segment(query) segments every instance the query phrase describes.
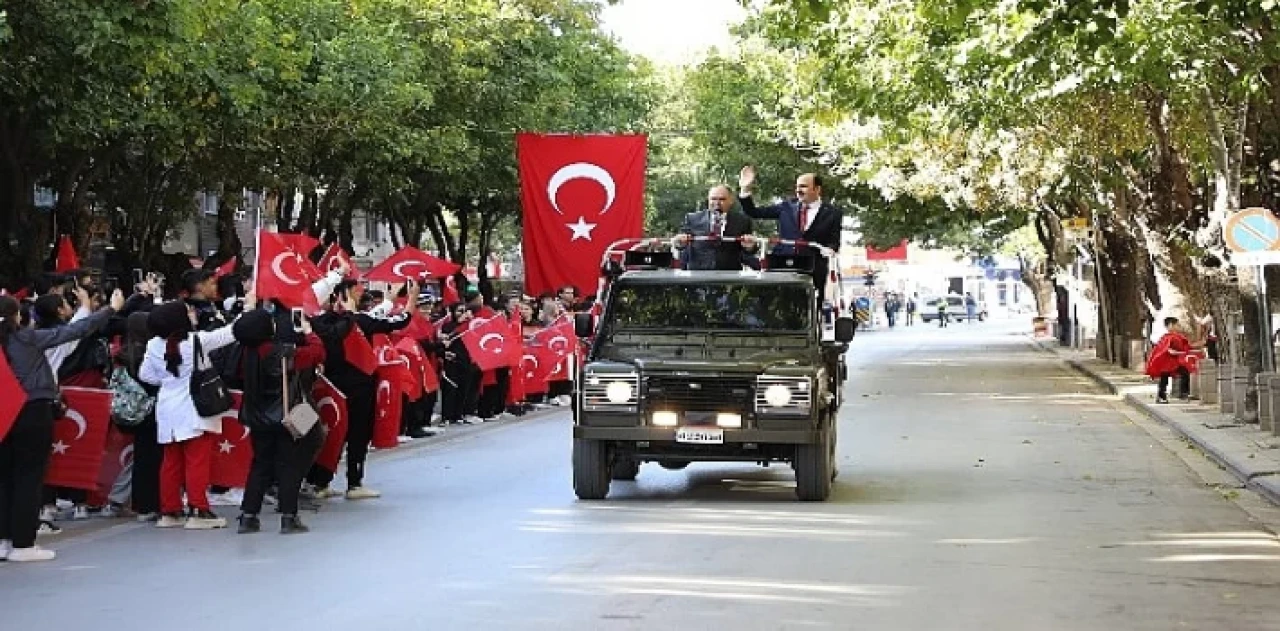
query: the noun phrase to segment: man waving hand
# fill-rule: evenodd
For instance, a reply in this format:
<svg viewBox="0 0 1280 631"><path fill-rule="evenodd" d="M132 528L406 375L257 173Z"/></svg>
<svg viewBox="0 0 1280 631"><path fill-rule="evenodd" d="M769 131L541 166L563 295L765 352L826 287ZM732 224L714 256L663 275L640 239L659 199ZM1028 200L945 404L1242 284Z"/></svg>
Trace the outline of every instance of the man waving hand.
<svg viewBox="0 0 1280 631"><path fill-rule="evenodd" d="M796 179L795 198L762 208L755 205L752 195L756 180L755 168L749 165L741 169L739 200L744 214L755 219L777 220L779 237L784 240L801 240L822 245L835 251L839 250L841 242L842 214L840 210L822 199L822 179L814 173L802 174ZM829 269L827 258L815 253L814 270L815 285L819 290L820 295L824 293ZM794 254L794 247L779 245L774 250L775 254Z"/></svg>

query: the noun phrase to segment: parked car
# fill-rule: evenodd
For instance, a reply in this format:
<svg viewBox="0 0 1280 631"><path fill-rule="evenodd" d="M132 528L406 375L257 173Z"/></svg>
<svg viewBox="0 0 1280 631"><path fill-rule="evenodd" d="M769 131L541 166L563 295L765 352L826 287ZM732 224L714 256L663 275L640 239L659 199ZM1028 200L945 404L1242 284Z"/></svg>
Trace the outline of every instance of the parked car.
<svg viewBox="0 0 1280 631"><path fill-rule="evenodd" d="M968 319L968 312L965 306L963 296L952 294L947 296L947 318L951 321L955 321ZM937 320L938 316L937 303L941 296L925 296L920 301L918 310L922 321L926 323ZM984 321L989 316L985 302L978 301L975 316L978 321Z"/></svg>

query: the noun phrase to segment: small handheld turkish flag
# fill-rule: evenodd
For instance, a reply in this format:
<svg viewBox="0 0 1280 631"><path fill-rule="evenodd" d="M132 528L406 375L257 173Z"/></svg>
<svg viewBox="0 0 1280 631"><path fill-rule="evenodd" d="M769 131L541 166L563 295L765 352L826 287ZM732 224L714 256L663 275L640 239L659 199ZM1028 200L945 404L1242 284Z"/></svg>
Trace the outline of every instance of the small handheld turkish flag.
<svg viewBox="0 0 1280 631"><path fill-rule="evenodd" d="M246 485L253 459L253 448L249 429L238 422L239 410L242 404L242 392L231 390L233 407L222 416L222 434L214 437L216 441L212 453L210 468L210 481L212 485L236 488L242 488Z"/></svg>
<svg viewBox="0 0 1280 631"><path fill-rule="evenodd" d="M353 321L350 331L344 339L343 348L346 361L366 375L372 375L378 367L378 359L369 341L364 335L357 325Z"/></svg>
<svg viewBox="0 0 1280 631"><path fill-rule="evenodd" d="M318 266L321 271L325 273L340 269L344 263L348 270L345 278L349 280L361 280L361 274L354 264L349 255L343 250L337 242L331 244L322 257Z"/></svg>
<svg viewBox="0 0 1280 631"><path fill-rule="evenodd" d="M424 273L436 278L444 278L459 272L460 266L431 255L411 246L405 246L364 274L364 280L396 283L421 277Z"/></svg>
<svg viewBox="0 0 1280 631"><path fill-rule="evenodd" d="M103 389L72 387L62 387L61 391L67 410L65 417L56 420L54 426L54 441L45 480L46 485L95 491L107 440L110 414L111 392Z"/></svg>
<svg viewBox="0 0 1280 631"><path fill-rule="evenodd" d="M309 254L321 244L320 240L307 234L299 233L275 233L288 247L309 260Z"/></svg>
<svg viewBox="0 0 1280 631"><path fill-rule="evenodd" d="M69 235L62 235L59 240L56 253L55 270L58 273L64 273L76 269L80 267L79 259Z"/></svg>
<svg viewBox="0 0 1280 631"><path fill-rule="evenodd" d="M376 389L376 408L373 434L371 442L372 446L378 449L388 449L396 447L399 443L398 438L400 430L402 413L402 392L397 380L383 378L378 381Z"/></svg>
<svg viewBox="0 0 1280 631"><path fill-rule="evenodd" d="M219 278L233 273L237 267L238 257L233 256L224 263L216 268L215 272L215 276Z"/></svg>
<svg viewBox="0 0 1280 631"><path fill-rule="evenodd" d="M523 212L523 246L526 292L534 296L567 284L582 287L595 286L599 276L601 258L609 245L617 240L642 236L643 227L646 150L647 140L644 135L602 135L582 136L517 134L517 150Z"/></svg>
<svg viewBox="0 0 1280 631"><path fill-rule="evenodd" d="M4 353L0 351L0 441L2 441L11 428L27 399L27 394L14 374Z"/></svg>
<svg viewBox="0 0 1280 631"><path fill-rule="evenodd" d="M451 275L442 280L442 299L446 306L454 305L461 302L461 298L457 287L456 276Z"/></svg>
<svg viewBox="0 0 1280 631"><path fill-rule="evenodd" d="M260 299L274 298L290 308L301 307L313 312L319 310L318 300L311 285L322 276L321 272L309 261L290 247L281 235L260 230L257 258L255 292Z"/></svg>
<svg viewBox="0 0 1280 631"><path fill-rule="evenodd" d="M471 327L462 335L462 339L474 363L482 370L488 371L511 365L510 349L516 346L509 341L511 331L505 317L496 316Z"/></svg>
<svg viewBox="0 0 1280 631"><path fill-rule="evenodd" d="M338 467L346 437L348 424L347 415L347 400L344 394L322 375L318 375L313 390L313 394L320 420L328 430L325 440L316 459L316 464L327 471L336 472Z"/></svg>

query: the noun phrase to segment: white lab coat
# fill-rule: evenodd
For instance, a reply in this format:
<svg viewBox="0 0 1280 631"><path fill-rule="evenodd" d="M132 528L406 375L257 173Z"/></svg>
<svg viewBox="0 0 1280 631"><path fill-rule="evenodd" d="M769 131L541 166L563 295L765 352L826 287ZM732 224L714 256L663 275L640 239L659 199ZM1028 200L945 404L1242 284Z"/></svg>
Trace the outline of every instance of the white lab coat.
<svg viewBox="0 0 1280 631"><path fill-rule="evenodd" d="M159 444L175 443L195 438L204 433L222 434L222 416L205 418L199 415L190 394L190 381L194 366L193 355L194 346L190 336L178 345L182 360L176 377L167 370L165 361L166 341L162 338L154 338L148 342L144 358L139 371L139 377L143 381L160 387L155 408L155 415L158 429L157 436ZM228 324L214 331L193 333L192 336L198 335L205 355L234 342L232 325Z"/></svg>

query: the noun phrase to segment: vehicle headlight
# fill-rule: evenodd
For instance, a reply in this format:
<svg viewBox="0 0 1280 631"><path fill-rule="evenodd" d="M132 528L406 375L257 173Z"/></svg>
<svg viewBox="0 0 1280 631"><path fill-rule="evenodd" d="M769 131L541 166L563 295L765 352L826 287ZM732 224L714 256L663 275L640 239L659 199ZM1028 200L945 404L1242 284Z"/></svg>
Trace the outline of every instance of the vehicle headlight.
<svg viewBox="0 0 1280 631"><path fill-rule="evenodd" d="M612 381L606 387L605 393L608 401L615 404L624 404L631 400L634 393L634 388L632 384L625 381Z"/></svg>
<svg viewBox="0 0 1280 631"><path fill-rule="evenodd" d="M791 389L785 385L779 384L775 384L767 387L765 391L765 399L768 404L774 407L782 407L791 402L792 398Z"/></svg>
<svg viewBox="0 0 1280 631"><path fill-rule="evenodd" d="M762 375L757 378L755 394L755 408L758 413L804 414L808 412L813 400L813 385L810 377Z"/></svg>

